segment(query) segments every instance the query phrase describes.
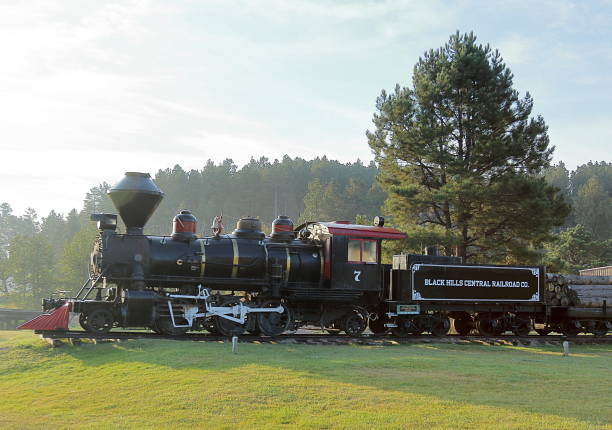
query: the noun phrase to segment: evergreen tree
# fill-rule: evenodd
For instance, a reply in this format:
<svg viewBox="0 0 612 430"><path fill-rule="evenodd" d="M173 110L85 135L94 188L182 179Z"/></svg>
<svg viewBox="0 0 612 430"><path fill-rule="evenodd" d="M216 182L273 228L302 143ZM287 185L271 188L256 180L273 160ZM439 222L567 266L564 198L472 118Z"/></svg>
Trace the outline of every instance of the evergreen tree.
<svg viewBox="0 0 612 430"><path fill-rule="evenodd" d="M96 187L91 188L87 194L83 202L83 208L81 212L81 222L83 223L89 220L89 216L94 213L114 213L115 209L108 195L111 185L105 182Z"/></svg>
<svg viewBox="0 0 612 430"><path fill-rule="evenodd" d="M55 266L56 260L52 246L42 234L38 233L34 235L22 235L14 237L9 248L9 258L7 262L7 271L17 285L17 289L22 304L34 305L39 303L40 298L50 295L55 290L56 284Z"/></svg>
<svg viewBox="0 0 612 430"><path fill-rule="evenodd" d="M592 176L578 191L575 200L576 221L590 231L594 238L598 240L604 240L612 237L612 199L601 184L596 176Z"/></svg>
<svg viewBox="0 0 612 430"><path fill-rule="evenodd" d="M8 272L8 259L2 254L0 254L0 296L6 295L9 293L8 282L9 273Z"/></svg>
<svg viewBox="0 0 612 430"><path fill-rule="evenodd" d="M67 239L67 227L66 222L61 214L57 213L53 210L51 210L47 217L43 217L41 225L41 233L51 245L56 253L58 253L63 249L64 243Z"/></svg>
<svg viewBox="0 0 612 430"><path fill-rule="evenodd" d="M558 164L551 166L544 170L544 176L548 183L558 188L563 195L569 200L571 192L570 179L570 174L568 170L563 162L559 162Z"/></svg>
<svg viewBox="0 0 612 430"><path fill-rule="evenodd" d="M546 124L541 117L531 118L533 100L528 93L522 99L512 87L513 75L503 62L499 52L478 44L474 35L457 33L440 49L427 51L414 68L412 88L397 86L392 94L383 91L377 102L377 111L373 120L376 129L366 134L380 167L380 181L389 195L387 207L399 225L409 231L414 245L418 243L443 245L447 254L456 253L465 258L503 261L508 255L525 260L533 256L529 248L549 238L551 227L563 224L570 209L559 194L538 175L549 165L553 148L549 147Z"/></svg>
<svg viewBox="0 0 612 430"><path fill-rule="evenodd" d="M571 187L572 191L572 195L576 195L578 192L592 177L596 177L601 185L608 194L609 197L612 197L612 162L600 161L602 162L590 162L579 166L571 173L570 178Z"/></svg>
<svg viewBox="0 0 612 430"><path fill-rule="evenodd" d="M549 252L546 258L545 263L549 271L554 272L559 272L576 273L581 269L603 266L609 264L612 259L612 240L599 241L594 239L590 231L583 226L579 224L558 234L548 246Z"/></svg>
<svg viewBox="0 0 612 430"><path fill-rule="evenodd" d="M89 276L89 260L97 232L94 222L90 222L77 232L71 240L66 243L61 257L59 261L59 271L61 275L61 289L64 290L76 292Z"/></svg>
<svg viewBox="0 0 612 430"><path fill-rule="evenodd" d="M67 235L65 239L69 240L81 229L81 224L79 219L79 215L76 209L72 209L68 214L66 218L66 233Z"/></svg>

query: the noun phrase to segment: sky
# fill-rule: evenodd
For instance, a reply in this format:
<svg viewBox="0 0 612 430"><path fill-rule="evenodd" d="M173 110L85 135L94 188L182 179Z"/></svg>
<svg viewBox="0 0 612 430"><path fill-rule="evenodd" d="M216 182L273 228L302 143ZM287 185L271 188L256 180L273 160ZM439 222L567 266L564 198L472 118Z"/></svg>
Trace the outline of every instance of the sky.
<svg viewBox="0 0 612 430"><path fill-rule="evenodd" d="M425 51L442 46L454 32L474 32L479 42L498 49L515 77L514 86L523 96L528 90L534 99L534 113L544 116L555 151L554 162L562 161L571 169L589 161L612 161L612 1L316 1L312 0L172 1L136 1L66 0L22 1L0 0L0 202L9 202L17 215L32 207L43 217L52 209L64 213L81 206L87 190L103 182L116 183L126 171L154 172L178 164L187 169L199 169L209 160L233 159L240 167L252 157L280 158L285 154L309 159L321 155L344 162L373 159L366 137L380 90L410 85L414 64Z"/></svg>

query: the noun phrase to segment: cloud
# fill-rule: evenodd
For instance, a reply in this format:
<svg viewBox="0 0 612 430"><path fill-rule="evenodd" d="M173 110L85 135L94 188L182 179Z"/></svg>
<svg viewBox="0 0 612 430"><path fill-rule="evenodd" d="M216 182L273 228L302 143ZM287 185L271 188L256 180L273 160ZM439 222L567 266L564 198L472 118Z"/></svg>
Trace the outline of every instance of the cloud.
<svg viewBox="0 0 612 430"><path fill-rule="evenodd" d="M500 42L496 43L496 47L500 52L506 63L515 65L518 64L526 64L532 62L535 56L540 53L540 49L537 43L534 39L521 34L514 33Z"/></svg>
<svg viewBox="0 0 612 430"><path fill-rule="evenodd" d="M576 166L584 164L590 161L612 161L610 148L612 148L612 131L609 118L602 116L594 116L590 118L582 117L575 121L553 121L549 124L550 128L549 134L551 140L551 144L556 146L554 157L555 161L563 161L570 170L574 169ZM594 131L589 134L587 130Z"/></svg>
<svg viewBox="0 0 612 430"><path fill-rule="evenodd" d="M200 168L208 157L218 161L229 157L241 163L261 154L273 159L285 155L311 157L324 154L344 161L372 159L363 131L369 126L379 88L392 88L396 81L408 86L411 67L426 49L439 47L455 29L475 30L481 41L498 48L516 75L517 89L532 89L538 107L548 121L559 153L571 158L572 139L579 139L580 121L567 130L578 101L582 107L609 93L610 40L610 13L593 13L599 7L564 1L525 6L520 2L493 5L488 2L358 1L280 0L206 1L77 1L0 2L0 148L5 171L0 180L4 196L16 208L29 206L67 210L80 203L88 187L120 177L124 170L153 171L179 163L186 168ZM608 128L604 120L590 123L593 140L604 146ZM610 108L600 104L595 107L605 117Z"/></svg>

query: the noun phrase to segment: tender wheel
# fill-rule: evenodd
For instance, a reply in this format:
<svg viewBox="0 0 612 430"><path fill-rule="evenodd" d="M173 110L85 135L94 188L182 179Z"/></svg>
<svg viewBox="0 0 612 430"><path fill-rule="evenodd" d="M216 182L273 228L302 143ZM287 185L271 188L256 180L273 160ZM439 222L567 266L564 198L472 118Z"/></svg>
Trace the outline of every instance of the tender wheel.
<svg viewBox="0 0 612 430"><path fill-rule="evenodd" d="M110 331L113 326L115 319L113 314L110 310L102 308L98 308L93 310L87 314L85 318L86 323L86 330L93 333L106 333Z"/></svg>
<svg viewBox="0 0 612 430"><path fill-rule="evenodd" d="M170 336L180 336L186 334L190 327L174 327L170 318L171 317L159 317L155 322L155 329L152 329L157 333L158 333ZM182 318L177 318L176 321L177 324L182 325L187 324L186 320Z"/></svg>
<svg viewBox="0 0 612 430"><path fill-rule="evenodd" d="M516 317L514 321L512 332L517 336L527 336L532 328L531 320L526 318L520 317Z"/></svg>
<svg viewBox="0 0 612 430"><path fill-rule="evenodd" d="M432 334L439 337L445 336L448 332L450 328L450 321L448 317L441 315L433 315L431 322L431 327L430 329Z"/></svg>
<svg viewBox="0 0 612 430"><path fill-rule="evenodd" d="M385 317L379 315L377 319L374 320L370 319L368 325L371 332L376 335L380 335L384 334L388 331L388 327L384 326L388 321L389 320Z"/></svg>
<svg viewBox="0 0 612 430"><path fill-rule="evenodd" d="M350 312L352 313L346 316L343 322L343 329L347 335L352 336L358 336L362 334L365 330L367 326L367 321L360 312Z"/></svg>
<svg viewBox="0 0 612 430"><path fill-rule="evenodd" d="M592 324L589 324L589 332L596 336L604 336L606 335L608 331L608 327L605 321L592 321Z"/></svg>
<svg viewBox="0 0 612 430"><path fill-rule="evenodd" d="M499 334L502 332L498 325L497 319L492 316L493 315L487 314L482 314L477 317L476 325L479 333L483 336L494 336Z"/></svg>
<svg viewBox="0 0 612 430"><path fill-rule="evenodd" d="M392 329L393 334L397 336L420 335L424 330L421 323L420 319L414 318L407 317L403 318L398 318L395 323L399 326Z"/></svg>
<svg viewBox="0 0 612 430"><path fill-rule="evenodd" d="M566 320L562 325L561 330L564 335L569 336L576 336L580 333L582 329L578 321L572 320Z"/></svg>
<svg viewBox="0 0 612 430"><path fill-rule="evenodd" d="M276 336L281 334L290 328L292 321L292 312L286 303L282 303L284 310L282 313L272 312L262 312L257 315L258 323L261 333L267 336ZM274 300L265 302L259 307L268 308L273 308L278 306L279 302Z"/></svg>
<svg viewBox="0 0 612 430"><path fill-rule="evenodd" d="M468 315L463 317L454 319L454 328L457 333L462 336L466 336L471 332L474 327L474 322L471 316Z"/></svg>

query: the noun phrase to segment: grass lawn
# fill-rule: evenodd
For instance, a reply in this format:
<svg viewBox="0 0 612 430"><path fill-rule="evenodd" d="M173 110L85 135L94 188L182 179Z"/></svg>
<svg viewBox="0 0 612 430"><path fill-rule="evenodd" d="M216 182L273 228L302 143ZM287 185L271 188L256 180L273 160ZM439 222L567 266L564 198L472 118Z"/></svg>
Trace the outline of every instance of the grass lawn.
<svg viewBox="0 0 612 430"><path fill-rule="evenodd" d="M612 429L612 346L571 346L571 357L562 358L560 347L524 348L505 346L427 344L378 347L360 346L240 344L238 354L231 354L231 344L144 340L53 349L29 332L0 331L0 429L54 428L188 428L261 429L291 428L302 429L402 429L425 428L500 429Z"/></svg>

